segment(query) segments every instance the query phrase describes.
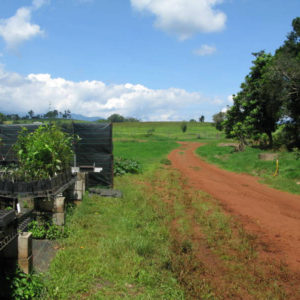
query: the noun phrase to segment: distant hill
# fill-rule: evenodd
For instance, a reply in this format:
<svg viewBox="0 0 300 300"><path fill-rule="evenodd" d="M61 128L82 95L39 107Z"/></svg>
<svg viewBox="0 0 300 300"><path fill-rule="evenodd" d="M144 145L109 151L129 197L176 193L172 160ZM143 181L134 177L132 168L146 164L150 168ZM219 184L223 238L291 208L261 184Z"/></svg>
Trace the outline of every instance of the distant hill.
<svg viewBox="0 0 300 300"><path fill-rule="evenodd" d="M97 117L87 117L80 114L77 114L71 113L71 118L75 120L90 121L96 121L101 119L102 120L105 118Z"/></svg>

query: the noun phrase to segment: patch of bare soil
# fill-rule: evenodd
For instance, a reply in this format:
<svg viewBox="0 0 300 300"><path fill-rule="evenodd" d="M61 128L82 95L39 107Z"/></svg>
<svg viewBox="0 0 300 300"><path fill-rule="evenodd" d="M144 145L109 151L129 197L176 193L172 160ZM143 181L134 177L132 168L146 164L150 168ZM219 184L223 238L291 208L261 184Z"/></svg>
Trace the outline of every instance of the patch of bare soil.
<svg viewBox="0 0 300 300"><path fill-rule="evenodd" d="M171 152L168 158L172 161L172 166L179 170L185 179L187 178L190 186L208 193L218 200L226 211L237 218L242 224L246 231L257 236L257 239L260 245L260 256L270 261L274 261L280 264L287 264L288 268L295 274L295 278L299 278L300 272L300 196L294 195L273 189L265 185L260 184L257 178L248 175L238 174L221 169L200 159L194 152L202 144L185 142L181 143L181 147Z"/></svg>

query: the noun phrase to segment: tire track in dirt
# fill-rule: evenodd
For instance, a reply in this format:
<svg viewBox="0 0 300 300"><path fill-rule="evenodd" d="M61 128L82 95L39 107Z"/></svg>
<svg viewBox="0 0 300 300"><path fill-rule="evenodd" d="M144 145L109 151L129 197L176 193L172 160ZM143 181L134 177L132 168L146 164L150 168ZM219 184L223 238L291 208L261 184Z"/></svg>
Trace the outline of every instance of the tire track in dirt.
<svg viewBox="0 0 300 300"><path fill-rule="evenodd" d="M259 183L257 178L249 175L235 173L223 170L200 159L194 152L202 144L190 142L181 142L181 147L171 152L169 156L173 166L180 171L193 187L206 192L216 198L230 214L237 216L240 221L246 230L257 235L264 251L259 254L268 259L286 262L290 269L295 272L300 274L300 196L294 195L273 189L265 185Z"/></svg>

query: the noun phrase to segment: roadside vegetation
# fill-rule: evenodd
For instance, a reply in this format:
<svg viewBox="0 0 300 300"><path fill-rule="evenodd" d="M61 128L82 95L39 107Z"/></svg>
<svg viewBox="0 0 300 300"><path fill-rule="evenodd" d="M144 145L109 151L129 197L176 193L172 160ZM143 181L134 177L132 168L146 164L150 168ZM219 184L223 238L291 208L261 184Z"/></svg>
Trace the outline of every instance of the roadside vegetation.
<svg viewBox="0 0 300 300"><path fill-rule="evenodd" d="M44 288L40 298L47 299L246 299L297 299L298 292L293 289L295 280L283 264L263 260L258 255L261 245L256 241L256 237L248 234L236 220L225 213L217 201L204 193L191 189L171 166L166 155L179 145L175 142L181 140L202 142L212 149L218 149L219 135L214 127L206 123L188 123L187 131L183 133L179 123L125 123L114 125L114 155L134 162L139 162L141 169L138 174L124 174L115 178L115 188L123 191L124 198L104 198L86 195L84 201L78 205L68 220L67 225L69 236L60 240L60 248L52 263L48 273L44 275ZM230 147L221 147L225 151L232 151ZM239 155L248 154L246 150ZM147 136L149 129L154 130ZM207 137L198 139L198 135Z"/></svg>
<svg viewBox="0 0 300 300"><path fill-rule="evenodd" d="M277 151L263 150L257 147L246 147L244 151L235 151L235 146L224 146L228 141L224 143L220 143L220 141L215 141L207 144L197 149L197 154L209 162L214 163L227 170L239 173L247 173L254 176L259 177L261 182L269 185L277 189L297 194L300 194L300 162L299 153L297 149L293 151ZM275 154L275 157L269 161L264 161L258 157L262 154ZM278 171L276 162L278 158Z"/></svg>
<svg viewBox="0 0 300 300"><path fill-rule="evenodd" d="M270 148L283 146L289 149L296 147L299 149L300 145L300 55L300 17L296 17L292 22L293 31L288 34L282 46L277 49L274 55L261 51L253 54L255 58L249 73L241 85L240 90L236 95L233 95L233 105L227 110L226 114L220 112L214 116L214 120L218 129L224 129L227 137L239 139L241 151L249 141L253 141L261 145L266 145L265 139L268 141L267 146ZM279 129L276 136L276 142L274 145L274 133Z"/></svg>
<svg viewBox="0 0 300 300"><path fill-rule="evenodd" d="M299 53L300 17L293 21L294 30L274 56L261 52L255 54L255 61L238 94L233 97L234 103L227 113L220 113L214 117L216 128L204 122L204 116L200 122L141 122L115 121L113 136L117 175L115 187L123 192L124 198L105 198L86 194L84 199L68 217L66 229L69 236L59 238L59 250L47 273L43 275L43 287L39 291L41 299L279 299L300 299L299 278L290 272L284 262L267 259L262 253L268 253L268 245L262 245L256 236L248 233L237 219L229 215L218 201L205 193L193 189L171 166L166 154L178 146L177 141L191 141L205 144L195 152L208 161L235 172L245 172L259 177L264 182L278 189L300 194L299 115L299 57L295 53ZM233 143L224 137L238 139L239 146L220 146L219 143ZM261 160L258 155L270 153L278 155L269 161ZM286 78L283 69L288 72Z"/></svg>

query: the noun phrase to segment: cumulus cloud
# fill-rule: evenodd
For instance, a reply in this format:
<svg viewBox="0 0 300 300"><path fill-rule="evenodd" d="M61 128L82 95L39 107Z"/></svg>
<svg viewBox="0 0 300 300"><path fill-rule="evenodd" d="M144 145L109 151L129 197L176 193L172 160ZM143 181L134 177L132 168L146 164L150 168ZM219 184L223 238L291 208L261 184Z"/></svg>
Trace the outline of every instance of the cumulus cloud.
<svg viewBox="0 0 300 300"><path fill-rule="evenodd" d="M217 50L215 46L211 46L203 44L200 48L195 50L194 53L196 55L201 56L205 56L214 54Z"/></svg>
<svg viewBox="0 0 300 300"><path fill-rule="evenodd" d="M222 30L225 26L226 20L226 15L222 12L216 9L215 6L223 2L223 0L131 0L132 7L138 11L143 12L149 12L156 16L155 25L156 27L170 33L177 35L182 40L189 38L196 33L201 32L208 33Z"/></svg>
<svg viewBox="0 0 300 300"><path fill-rule="evenodd" d="M233 104L233 95L229 95L227 98L227 101L231 104Z"/></svg>
<svg viewBox="0 0 300 300"><path fill-rule="evenodd" d="M52 108L61 111L69 109L74 113L90 116L107 117L114 113L138 118L147 121L156 121L160 120L167 121L198 118L200 113L211 111L215 111L217 106L213 99L208 98L197 92L189 92L183 89L174 88L154 90L139 84L117 84L107 85L100 81L86 81L76 82L67 80L63 78L52 78L50 74L30 74L26 77L16 73L5 71L3 67L0 67L0 104L2 112L11 113L26 113L31 109L36 113L44 113L48 110L50 102Z"/></svg>
<svg viewBox="0 0 300 300"><path fill-rule="evenodd" d="M17 48L20 44L37 36L43 35L45 33L41 29L39 25L31 23L31 17L33 10L38 9L49 1L45 0L33 0L31 7L22 7L18 9L15 15L9 18L5 19L0 19L0 35L4 40L6 44L9 49L13 49Z"/></svg>
<svg viewBox="0 0 300 300"><path fill-rule="evenodd" d="M49 0L33 0L32 4L33 8L38 9L46 4L47 4L51 1Z"/></svg>

